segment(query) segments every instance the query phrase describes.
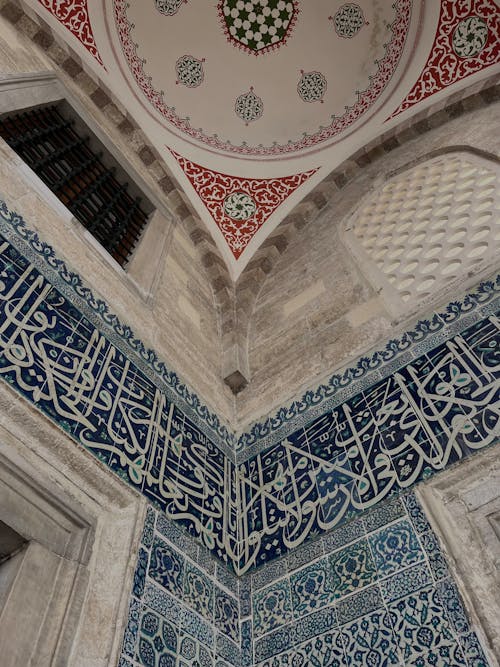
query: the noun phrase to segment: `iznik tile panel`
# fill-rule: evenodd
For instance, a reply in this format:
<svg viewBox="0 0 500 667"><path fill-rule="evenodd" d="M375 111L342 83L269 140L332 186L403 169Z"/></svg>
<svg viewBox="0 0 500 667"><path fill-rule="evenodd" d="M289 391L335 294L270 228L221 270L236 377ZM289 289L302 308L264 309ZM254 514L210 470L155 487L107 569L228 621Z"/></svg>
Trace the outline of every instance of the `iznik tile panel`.
<svg viewBox="0 0 500 667"><path fill-rule="evenodd" d="M438 542L415 496L411 494L381 504L375 509L303 548L303 560L311 559L304 566L283 558L275 568L272 564L237 579L226 570L221 578L213 575L203 566L207 551L201 546L189 557L183 555L186 537L152 507L148 508L135 574L120 662L120 667L161 667L167 665L201 667L355 667L384 666L489 667L489 663L469 619ZM218 612L212 603L215 598L225 601ZM162 562L162 577L158 577L158 561Z"/></svg>
<svg viewBox="0 0 500 667"><path fill-rule="evenodd" d="M258 667L338 667L349 665L357 667L399 665L454 667L462 666L487 667L488 662L468 618L456 586L447 567L445 557L414 495L382 503L375 511L349 522L349 535L343 526L317 541L321 556L303 567L283 566L277 577L271 565L252 575L253 603L254 664ZM291 590L293 616L286 609L287 594ZM340 538L334 544L330 538L337 533Z"/></svg>
<svg viewBox="0 0 500 667"><path fill-rule="evenodd" d="M262 423L242 436L247 457L235 464L235 451L227 448L235 440L165 366L118 320L38 237L27 229L21 219L4 206L0 208L0 377L27 399L191 536L240 574L261 566L336 528L448 466L499 440L500 308L500 280L482 283L476 291L418 325L397 341L390 341L384 349L317 389L324 401L309 392L301 402L282 410L272 424ZM168 550L159 534L152 545L151 578L177 596L186 587L185 572L165 574L163 566ZM399 564L386 559L374 537L367 548L352 556L367 568L362 577L349 583L353 591L362 586L373 567L395 572ZM300 600L299 582L279 597L281 616L297 617L309 604ZM198 599L200 615L230 613L228 601L207 589ZM318 415L301 407L317 403ZM411 532L407 537L408 558L412 558ZM303 410L300 426L294 421L297 410ZM329 576L323 594L331 595Z"/></svg>
<svg viewBox="0 0 500 667"><path fill-rule="evenodd" d="M206 548L196 544L152 506L148 506L133 582L129 606L128 618L118 667L240 667L240 633L238 603L239 587L237 578L225 569L223 578L215 575L205 563L210 557ZM191 548L186 552L187 541Z"/></svg>

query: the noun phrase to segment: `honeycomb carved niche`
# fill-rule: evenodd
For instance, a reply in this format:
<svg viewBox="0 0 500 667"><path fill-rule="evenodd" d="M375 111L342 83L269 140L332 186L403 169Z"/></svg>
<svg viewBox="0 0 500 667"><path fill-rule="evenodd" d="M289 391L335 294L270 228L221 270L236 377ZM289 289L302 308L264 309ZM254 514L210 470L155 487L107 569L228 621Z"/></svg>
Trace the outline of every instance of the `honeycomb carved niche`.
<svg viewBox="0 0 500 667"><path fill-rule="evenodd" d="M418 310L458 286L465 286L468 280L473 279L493 266L500 255L500 167L495 162L465 151L459 151L440 155L426 160L389 178L385 183L367 196L350 219L344 233L344 239L366 276L380 293L390 313L394 316L401 316Z"/></svg>

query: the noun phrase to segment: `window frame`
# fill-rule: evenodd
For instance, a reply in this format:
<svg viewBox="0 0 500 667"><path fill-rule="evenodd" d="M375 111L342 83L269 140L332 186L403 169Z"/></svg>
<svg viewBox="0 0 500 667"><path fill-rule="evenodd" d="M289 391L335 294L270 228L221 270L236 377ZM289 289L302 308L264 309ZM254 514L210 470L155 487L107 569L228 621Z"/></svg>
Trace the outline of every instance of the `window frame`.
<svg viewBox="0 0 500 667"><path fill-rule="evenodd" d="M29 166L4 142L15 158L20 174L30 186L62 219L68 232L77 237L84 251L91 253L106 265L144 301L148 304L152 303L160 283L175 223L174 215L147 184L125 154L114 144L113 139L96 117L101 112L96 111L95 116L86 108L85 102L67 88L54 71L47 70L40 72L0 76L0 116L12 114L40 106L63 104L70 108L78 125L86 127L93 143L97 142L108 154L111 162L117 165L132 185L133 194L140 192L147 202L150 212L146 223L128 260L122 267L81 223Z"/></svg>

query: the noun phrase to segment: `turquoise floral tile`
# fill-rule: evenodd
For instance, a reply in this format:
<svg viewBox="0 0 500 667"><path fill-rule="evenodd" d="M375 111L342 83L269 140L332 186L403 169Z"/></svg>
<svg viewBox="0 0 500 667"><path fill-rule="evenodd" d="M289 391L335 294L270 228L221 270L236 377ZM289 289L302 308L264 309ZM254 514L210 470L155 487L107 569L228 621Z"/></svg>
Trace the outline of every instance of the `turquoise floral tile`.
<svg viewBox="0 0 500 667"><path fill-rule="evenodd" d="M410 493L403 496L402 500L407 510L412 523L417 533L422 533L431 530L431 527L420 504L417 499L414 493Z"/></svg>
<svg viewBox="0 0 500 667"><path fill-rule="evenodd" d="M183 587L184 568L185 562L182 556L165 542L156 537L154 540L151 552L151 559L149 571L149 575L163 587L182 599Z"/></svg>
<svg viewBox="0 0 500 667"><path fill-rule="evenodd" d="M339 625L342 625L357 618L364 616L383 607L383 601L379 586L370 586L349 597L343 598L337 602L336 609Z"/></svg>
<svg viewBox="0 0 500 667"><path fill-rule="evenodd" d="M315 666L342 667L346 664L344 654L344 647L340 631L334 630L323 634L300 644L290 650L284 652L275 657L260 663L258 667L302 667Z"/></svg>
<svg viewBox="0 0 500 667"><path fill-rule="evenodd" d="M213 609L214 587L213 582L196 567L187 562L186 564L183 581L184 581L184 592L183 599L185 603L205 618L211 620L213 617Z"/></svg>
<svg viewBox="0 0 500 667"><path fill-rule="evenodd" d="M215 587L214 612L214 618L215 626L222 632L226 634L232 639L238 643L240 642L239 631L239 608L237 600L220 588Z"/></svg>
<svg viewBox="0 0 500 667"><path fill-rule="evenodd" d="M294 616L298 618L327 605L332 604L335 598L335 591L334 584L327 558L323 558L312 565L297 571L290 576L290 583Z"/></svg>
<svg viewBox="0 0 500 667"><path fill-rule="evenodd" d="M377 574L368 543L364 538L338 551L331 554L328 559L331 576L335 592L335 597L339 598L347 595L372 583L376 580Z"/></svg>
<svg viewBox="0 0 500 667"><path fill-rule="evenodd" d="M253 603L254 632L256 637L258 637L272 630L289 622L293 619L290 586L288 579L276 583L268 588L261 591L254 596Z"/></svg>
<svg viewBox="0 0 500 667"><path fill-rule="evenodd" d="M460 646L452 641L450 642L444 642L437 648L421 654L410 655L405 664L409 667L427 667L431 666L440 667L466 667L467 664Z"/></svg>
<svg viewBox="0 0 500 667"><path fill-rule="evenodd" d="M447 620L447 616L438 593L433 586L429 586L388 606L395 634L399 647L399 651L405 662L416 659L430 653L446 652L457 643L452 633L451 628Z"/></svg>
<svg viewBox="0 0 500 667"><path fill-rule="evenodd" d="M479 640L475 632L470 632L460 637L460 641L462 648L468 667L489 667L489 663Z"/></svg>
<svg viewBox="0 0 500 667"><path fill-rule="evenodd" d="M432 578L428 565L425 561L396 573L384 579L379 583L385 602L391 602L415 592L432 583Z"/></svg>
<svg viewBox="0 0 500 667"><path fill-rule="evenodd" d="M165 618L177 624L180 624L181 612L181 605L179 601L161 587L152 581L147 581L146 584L143 599L146 604Z"/></svg>
<svg viewBox="0 0 500 667"><path fill-rule="evenodd" d="M389 526L369 536L369 541L377 570L380 576L389 575L409 565L416 563L424 558L424 554L415 531L409 521L403 520Z"/></svg>
<svg viewBox="0 0 500 667"><path fill-rule="evenodd" d="M342 637L345 653L345 664L354 667L377 665L383 665L387 666L400 664L400 657L398 653L398 646L395 638L389 613L383 608L356 620L355 622L342 626Z"/></svg>
<svg viewBox="0 0 500 667"><path fill-rule="evenodd" d="M215 629L212 622L210 623L201 618L198 614L187 608L182 608L181 613L181 627L184 634L188 634L208 647L213 650L215 641Z"/></svg>
<svg viewBox="0 0 500 667"><path fill-rule="evenodd" d="M377 507L363 516L363 521L366 532L370 533L387 524L405 515L405 509L400 499L397 499L392 501L386 502Z"/></svg>
<svg viewBox="0 0 500 667"><path fill-rule="evenodd" d="M438 581L448 576L449 572L445 557L440 548L436 535L431 530L420 534L420 540L427 556L434 579Z"/></svg>
<svg viewBox="0 0 500 667"><path fill-rule="evenodd" d="M436 587L442 603L446 610L448 619L455 631L460 634L465 633L470 631L470 624L465 611L463 603L455 582L449 577L438 582Z"/></svg>

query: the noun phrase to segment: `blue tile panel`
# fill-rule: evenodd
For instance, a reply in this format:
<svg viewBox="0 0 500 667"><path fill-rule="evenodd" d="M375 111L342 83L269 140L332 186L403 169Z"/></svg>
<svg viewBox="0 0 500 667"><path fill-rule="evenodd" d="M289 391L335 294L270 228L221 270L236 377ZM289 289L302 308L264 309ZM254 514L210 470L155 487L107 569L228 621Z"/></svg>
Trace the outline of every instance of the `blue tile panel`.
<svg viewBox="0 0 500 667"><path fill-rule="evenodd" d="M340 539L333 550L324 548L336 531L345 533L344 526L321 539L323 555L311 563L286 572L265 587L253 592L254 664L258 667L352 666L357 667L398 665L428 667L488 666L488 661L468 618L455 583L451 578L439 543L414 495L406 495L403 499L384 503L368 514L351 522L350 539ZM293 615L287 605L288 590L291 594ZM282 600L277 621L276 602Z"/></svg>
<svg viewBox="0 0 500 667"><path fill-rule="evenodd" d="M456 585L449 572L444 554L415 496L410 494L386 503L350 523L349 537L343 526L317 541L316 548L309 551L311 562L282 560L238 579L239 600L227 587L228 574L214 573L187 556L166 537L169 521L160 513L149 506L145 523L149 546L143 544L138 556L119 664L128 667L150 666L195 667L358 667L390 665L429 667L489 667L489 663L467 614ZM343 536L331 550L331 536L337 531ZM135 584L138 579L143 582L139 592Z"/></svg>
<svg viewBox="0 0 500 667"><path fill-rule="evenodd" d="M153 506L147 506L142 542L138 554L133 580L132 591L119 664L129 667L192 667L196 665L200 667L240 667L242 639L240 632L238 600L225 586L229 574L215 573L195 562L192 550L182 548L195 541L182 534L183 544L176 543L166 535L177 537L178 528ZM199 547L208 553L207 548Z"/></svg>
<svg viewBox="0 0 500 667"><path fill-rule="evenodd" d="M244 459L234 464L234 438L179 381L91 292L16 215L0 204L0 376L15 389L182 529L178 536L169 528L175 546L192 535L199 543L188 543L194 562L205 548L240 575L286 554L293 564L292 553L330 531L326 552L335 549L335 540L347 540L352 520L367 510L380 507L381 515L373 517L373 528L383 520L384 507L392 507L396 497L422 480L500 439L499 418L500 321L495 313L499 308L500 280L482 283L475 292L425 321L370 359L363 359L343 377L333 377L329 387L335 395L335 406L327 409L332 393L323 388L283 411L283 415L301 413L301 426L284 415L247 432ZM170 580L159 534L150 564L157 582L176 594L184 587L183 573ZM384 559L383 541L370 544L373 559L364 561L368 569ZM416 563L410 534L404 565ZM269 435L286 427L282 437L265 448ZM151 530L145 527L143 551L151 547ZM444 570L438 554L431 563L435 572ZM364 579L352 578L353 590L364 585ZM141 595L142 574L137 574L136 593ZM426 554L433 550L431 537L423 546ZM397 563L386 562L387 573L395 571ZM382 380L382 358L390 375ZM207 614L212 602L198 601ZM301 614L299 602L290 610L293 615Z"/></svg>

